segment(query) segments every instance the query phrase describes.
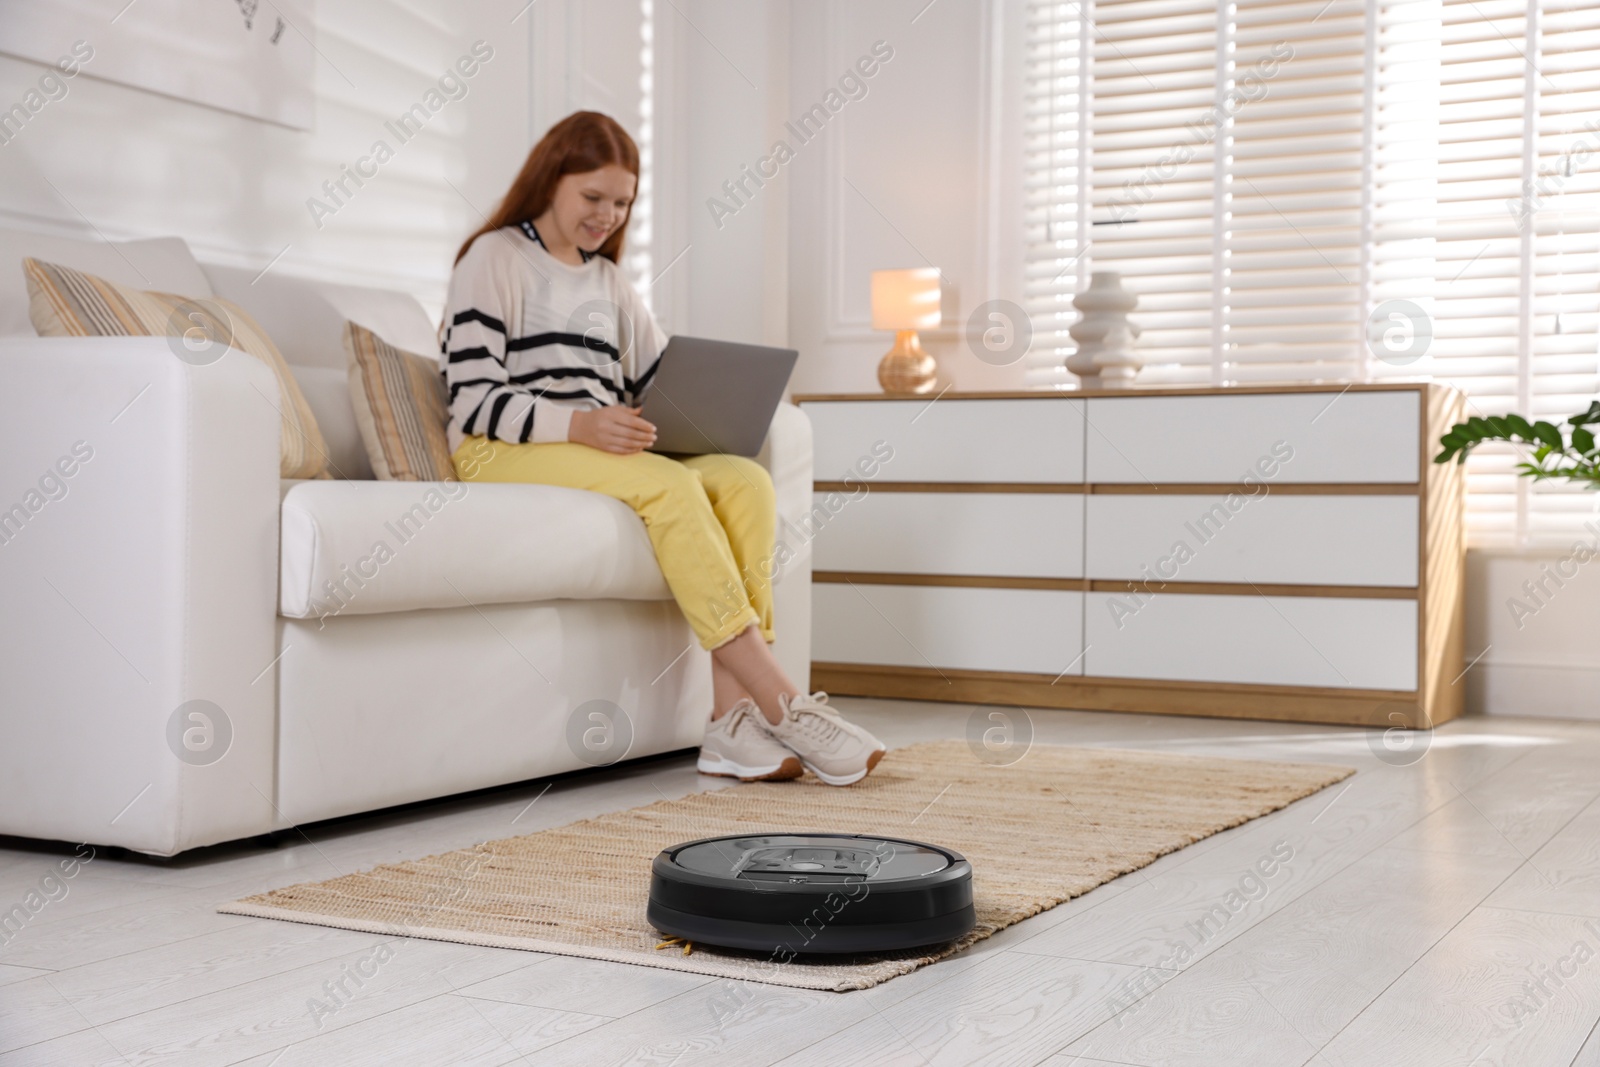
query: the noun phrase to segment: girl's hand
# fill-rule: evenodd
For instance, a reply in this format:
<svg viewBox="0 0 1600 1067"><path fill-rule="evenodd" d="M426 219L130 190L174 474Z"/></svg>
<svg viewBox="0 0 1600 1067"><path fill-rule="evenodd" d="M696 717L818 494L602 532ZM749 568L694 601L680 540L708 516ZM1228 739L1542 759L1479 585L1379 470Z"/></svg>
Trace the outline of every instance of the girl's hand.
<svg viewBox="0 0 1600 1067"><path fill-rule="evenodd" d="M653 445L656 438L656 426L639 417L640 407L609 405L598 409L574 411L569 424L569 441L585 444L600 450L623 455L635 454Z"/></svg>

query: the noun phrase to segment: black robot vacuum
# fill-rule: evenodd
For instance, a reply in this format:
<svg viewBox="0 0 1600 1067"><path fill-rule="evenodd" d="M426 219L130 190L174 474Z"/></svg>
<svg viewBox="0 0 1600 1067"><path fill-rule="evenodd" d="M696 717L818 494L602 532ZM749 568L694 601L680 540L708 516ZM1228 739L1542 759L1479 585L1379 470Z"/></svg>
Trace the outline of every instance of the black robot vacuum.
<svg viewBox="0 0 1600 1067"><path fill-rule="evenodd" d="M947 942L968 933L975 925L970 862L950 849L916 841L842 833L788 833L703 839L669 847L654 858L647 918L659 931L688 941L753 951L830 954L896 951Z"/></svg>

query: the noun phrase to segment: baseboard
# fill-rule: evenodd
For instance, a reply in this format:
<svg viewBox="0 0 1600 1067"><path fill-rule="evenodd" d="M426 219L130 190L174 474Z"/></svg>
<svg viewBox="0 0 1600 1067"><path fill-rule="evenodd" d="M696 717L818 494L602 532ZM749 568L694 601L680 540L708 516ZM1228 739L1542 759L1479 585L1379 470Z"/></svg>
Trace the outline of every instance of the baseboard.
<svg viewBox="0 0 1600 1067"><path fill-rule="evenodd" d="M1466 701L1469 713L1503 716L1558 718L1600 722L1600 701L1595 698L1600 689L1600 667L1547 664L1502 664L1480 663L1468 672Z"/></svg>
<svg viewBox="0 0 1600 1067"><path fill-rule="evenodd" d="M1358 726L1417 724L1421 719L1415 692L1345 689L1317 687L1164 681L987 671L813 662L811 666L812 686L831 693L894 699L1021 706Z"/></svg>

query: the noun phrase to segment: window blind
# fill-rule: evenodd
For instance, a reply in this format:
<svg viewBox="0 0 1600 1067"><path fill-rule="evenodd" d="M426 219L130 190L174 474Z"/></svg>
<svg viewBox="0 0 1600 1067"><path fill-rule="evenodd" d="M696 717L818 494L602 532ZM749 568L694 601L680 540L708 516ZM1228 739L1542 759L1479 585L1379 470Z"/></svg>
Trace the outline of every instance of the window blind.
<svg viewBox="0 0 1600 1067"><path fill-rule="evenodd" d="M1237 0L1229 32L1234 60L1224 92L1233 113L1218 170L1227 188L1226 209L1217 231L1224 260L1218 303L1221 313L1217 379L1239 381L1348 378L1360 375L1364 329L1365 250L1363 240L1366 10L1361 0Z"/></svg>
<svg viewBox="0 0 1600 1067"><path fill-rule="evenodd" d="M1527 358L1520 362L1518 405L1556 422L1584 409L1600 390L1600 177L1600 67L1600 12L1590 0L1543 0L1532 51L1537 57L1531 92L1525 95L1537 111L1527 125L1533 174L1526 176L1523 234L1527 234L1523 286L1528 295ZM1518 534L1532 539L1570 541L1582 531L1584 522L1600 518L1600 498L1577 487L1552 482L1536 486L1521 481Z"/></svg>
<svg viewBox="0 0 1600 1067"><path fill-rule="evenodd" d="M653 309L653 282L654 178L655 132L654 115L655 93L655 21L654 0L639 0L638 14L640 31L639 126L635 138L639 154L639 176L629 219L628 237L623 266L629 280L640 293L646 306Z"/></svg>
<svg viewBox="0 0 1600 1067"><path fill-rule="evenodd" d="M1600 387L1600 10L1586 0L1247 0L1221 5L1174 0L1101 0L1091 6L1035 2L1029 6L1028 303L1037 320L1029 380L1071 386L1060 362L1070 353L1071 296L1093 270L1118 270L1140 298L1142 384L1432 377L1461 388L1478 414L1518 410L1556 421L1584 408ZM1597 512L1593 493L1517 479L1513 449L1484 449L1468 462L1469 528L1475 541L1571 539ZM1398 299L1419 306L1432 339L1424 356L1392 355L1367 343L1369 317Z"/></svg>
<svg viewBox="0 0 1600 1067"><path fill-rule="evenodd" d="M1420 121L1407 131L1436 161L1413 172L1415 195L1407 206L1415 221L1378 230L1377 257L1399 267L1386 296L1415 293L1432 318L1434 339L1426 358L1410 366L1374 365L1379 376L1424 374L1462 390L1473 414L1494 415L1513 410L1557 422L1584 408L1600 389L1600 237L1600 137L1587 128L1600 113L1600 12L1569 0L1444 0L1390 5L1391 25L1427 28L1436 19L1436 76L1396 81L1398 103L1435 116L1431 138ZM1570 541L1596 513L1597 497L1573 486L1531 483L1515 474L1521 451L1497 445L1477 450L1468 462L1468 525L1477 543ZM1379 172L1378 191L1383 198L1391 176ZM1404 145L1404 136L1384 132L1390 142ZM1412 33L1413 50L1427 38Z"/></svg>
<svg viewBox="0 0 1600 1067"><path fill-rule="evenodd" d="M1028 0L1024 120L1024 219L1025 229L1024 300L1034 328L1028 374L1044 383L1065 384L1069 377L1060 363L1072 342L1066 331L1077 315L1069 302L1085 277L1083 255L1086 249L1087 203L1083 196L1082 177L1089 164L1089 148L1082 135L1087 123L1087 21L1080 17L1080 3Z"/></svg>
<svg viewBox="0 0 1600 1067"><path fill-rule="evenodd" d="M1215 155L1219 124L1212 120L1218 55L1217 6L1207 0L1128 0L1096 4L1090 139L1093 164L1086 187L1090 200L1090 242L1085 269L1119 271L1125 286L1140 294L1140 346L1152 361L1174 369L1181 380L1209 380Z"/></svg>

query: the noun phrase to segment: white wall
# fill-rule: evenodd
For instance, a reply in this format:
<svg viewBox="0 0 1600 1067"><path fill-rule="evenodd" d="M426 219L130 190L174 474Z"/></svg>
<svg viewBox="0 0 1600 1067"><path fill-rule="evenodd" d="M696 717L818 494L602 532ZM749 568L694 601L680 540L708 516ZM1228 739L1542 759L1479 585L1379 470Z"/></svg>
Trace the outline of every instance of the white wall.
<svg viewBox="0 0 1600 1067"><path fill-rule="evenodd" d="M91 59L64 99L45 106L0 153L0 224L80 236L119 238L171 234L183 236L200 259L262 269L281 253L274 270L408 289L437 308L456 246L506 189L530 146L530 19L510 20L519 6L488 0L418 0L405 4L372 0L320 0L316 13L315 128L298 131L94 78ZM417 102L438 77L481 38L494 55L468 83L468 94L434 113L422 134L403 144L383 125ZM394 158L318 228L305 202L381 139L395 149ZM44 71L38 64L0 56L0 100L9 108ZM100 48L112 47L92 25L79 36Z"/></svg>
<svg viewBox="0 0 1600 1067"><path fill-rule="evenodd" d="M946 379L968 389L1022 384L1022 364L999 368L977 361L965 342L966 319L977 304L995 295L1020 300L1020 166L1018 111L1002 102L1020 100L1022 4L1017 0L898 0L875 3L714 0L664 0L656 6L661 122L679 124L677 135L662 128L656 256L657 269L683 255L657 288L657 312L679 332L791 345L801 352L791 391L876 389L875 366L893 337L870 329L868 291L873 269L935 265L946 275L945 326L922 335ZM816 135L803 140L785 125L817 105L879 40L894 52L865 83L866 96L848 100ZM780 140L794 152L776 175L731 197L722 186L759 167Z"/></svg>
<svg viewBox="0 0 1600 1067"><path fill-rule="evenodd" d="M718 218L706 207L709 200L723 197L722 183L736 181L766 153L787 115L791 5L784 0L754 5L745 0L697 0L659 9L678 34L682 75L676 111L688 118L676 207L685 213L687 225L681 242L659 248L660 266L682 254L676 268L688 282L683 332L755 343L787 344L789 336L788 279L789 196L793 187L782 173L759 188L745 180L752 195L735 215Z"/></svg>
<svg viewBox="0 0 1600 1067"><path fill-rule="evenodd" d="M1545 550L1476 550L1469 552L1467 658L1483 656L1466 674L1468 710L1477 713L1566 717L1600 721L1600 557L1580 564L1586 553L1573 553L1570 548ZM1595 539L1585 535L1584 544L1595 545ZM1531 595L1523 583L1533 584Z"/></svg>
<svg viewBox="0 0 1600 1067"><path fill-rule="evenodd" d="M877 269L935 266L944 274L944 326L921 336L940 364L942 379L964 389L1020 385L1023 366L993 367L976 359L967 345L967 316L991 296L1020 300L1020 183L1018 109L1001 103L1020 98L1020 4L991 0L927 4L926 0L868 4L828 1L807 5L806 16L794 20L790 78L791 115L807 110L880 40L894 53L870 81L866 98L848 103L820 136L799 148L790 170L790 340L803 354L793 385L797 392L876 390L876 364L893 337L870 328L869 273Z"/></svg>

